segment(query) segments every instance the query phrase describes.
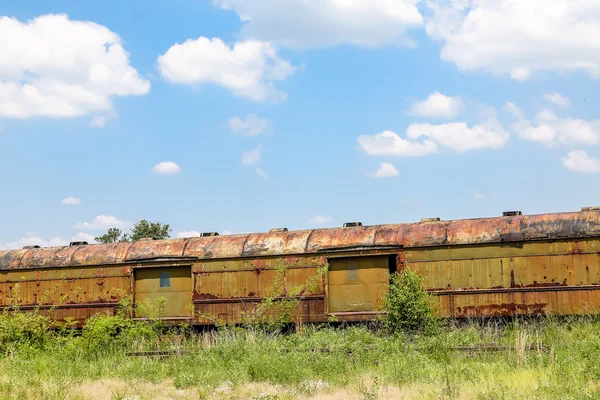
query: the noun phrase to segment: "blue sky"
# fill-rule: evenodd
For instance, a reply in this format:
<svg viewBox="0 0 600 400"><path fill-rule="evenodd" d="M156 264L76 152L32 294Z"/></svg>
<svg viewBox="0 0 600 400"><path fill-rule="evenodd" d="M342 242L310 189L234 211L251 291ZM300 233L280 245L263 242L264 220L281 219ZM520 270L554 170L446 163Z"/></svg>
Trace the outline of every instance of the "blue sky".
<svg viewBox="0 0 600 400"><path fill-rule="evenodd" d="M29 244L60 245L74 239L90 240L113 225L126 229L141 218L171 224L174 237L205 232L261 232L277 226L293 229L338 226L347 220L373 224L417 221L424 216L447 219L495 216L512 209L533 213L575 210L599 203L600 151L599 85L600 71L600 4L592 0L513 1L509 0L231 0L123 1L109 0L101 2L27 1L0 3L0 166L2 173L0 248L15 248Z"/></svg>

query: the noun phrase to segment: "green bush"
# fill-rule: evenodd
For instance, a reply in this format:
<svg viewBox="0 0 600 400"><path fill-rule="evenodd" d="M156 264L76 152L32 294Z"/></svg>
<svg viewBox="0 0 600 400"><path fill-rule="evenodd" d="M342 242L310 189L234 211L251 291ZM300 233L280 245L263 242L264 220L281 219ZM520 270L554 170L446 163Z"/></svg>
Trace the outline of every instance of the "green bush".
<svg viewBox="0 0 600 400"><path fill-rule="evenodd" d="M432 295L430 295L422 285L422 278L414 271L407 268L400 274L394 273L391 277L391 281L389 291L384 300L384 308L387 314L384 320L384 325L393 332L416 333L432 334L438 330L440 321L435 302Z"/></svg>

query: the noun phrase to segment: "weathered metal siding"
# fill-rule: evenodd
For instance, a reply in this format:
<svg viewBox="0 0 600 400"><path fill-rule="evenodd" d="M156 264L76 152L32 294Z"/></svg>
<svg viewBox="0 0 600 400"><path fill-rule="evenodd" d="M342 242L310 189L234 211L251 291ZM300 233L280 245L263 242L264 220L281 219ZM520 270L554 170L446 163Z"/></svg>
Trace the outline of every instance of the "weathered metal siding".
<svg viewBox="0 0 600 400"><path fill-rule="evenodd" d="M154 312L161 311L160 317L168 319L186 317L190 319L193 315L192 296L192 275L190 266L169 266L167 267L159 267L137 268L134 271L135 283L134 282L135 302L138 307L136 311L136 317L148 317ZM157 302L158 298L162 300L163 304ZM156 309L160 306L164 308L161 310Z"/></svg>
<svg viewBox="0 0 600 400"><path fill-rule="evenodd" d="M294 318L304 321L313 321L317 318L325 319L325 277L319 275L317 268L324 265L325 260L321 257L289 257L284 259L274 258L263 258L240 260L214 261L202 261L194 272L195 281L193 298L198 316L197 322L203 324L211 324L217 319L230 323L237 323L241 322L243 312L250 313L258 303L266 297L287 296L303 289L298 295L301 299ZM307 284L315 281L313 291ZM275 284L279 272L280 284Z"/></svg>
<svg viewBox="0 0 600 400"><path fill-rule="evenodd" d="M119 300L128 295L130 287L131 268L122 266L108 267L97 268L91 267L60 269L9 271L5 271L0 274L0 308L17 305L23 310L29 310L35 308L57 320L63 320L68 316L80 322L99 312L113 312Z"/></svg>
<svg viewBox="0 0 600 400"><path fill-rule="evenodd" d="M403 252L406 267L414 268L424 279L424 285L439 297L443 315L460 317L473 316L550 313L555 314L577 314L600 306L600 240L596 239L532 242L478 246L448 247L437 249L411 249Z"/></svg>

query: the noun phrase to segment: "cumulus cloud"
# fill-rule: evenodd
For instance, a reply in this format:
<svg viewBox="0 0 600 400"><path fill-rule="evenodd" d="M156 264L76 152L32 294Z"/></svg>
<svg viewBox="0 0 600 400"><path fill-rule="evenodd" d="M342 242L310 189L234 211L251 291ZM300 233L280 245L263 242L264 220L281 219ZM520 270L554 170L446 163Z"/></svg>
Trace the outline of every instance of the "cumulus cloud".
<svg viewBox="0 0 600 400"><path fill-rule="evenodd" d="M440 146L456 152L463 152L476 149L493 148L502 148L510 137L496 120L490 120L484 123L470 127L464 122L449 123L436 125L425 123L415 123L408 126L405 139L391 131L385 131L380 134L359 136L358 140L360 148L369 155L406 156L422 156L437 153Z"/></svg>
<svg viewBox="0 0 600 400"><path fill-rule="evenodd" d="M38 245L42 247L48 247L63 246L68 245L68 241L59 237L55 237L48 240L45 240L39 237L34 235L23 237L15 241L6 243L2 245L2 249L10 250L13 249L19 249L25 246L31 246Z"/></svg>
<svg viewBox="0 0 600 400"><path fill-rule="evenodd" d="M547 93L543 95L543 98L547 101L551 103L560 107L566 108L570 106L571 103L569 98L561 95L558 93L552 92L554 93Z"/></svg>
<svg viewBox="0 0 600 400"><path fill-rule="evenodd" d="M311 224L318 225L323 225L331 223L333 220L332 216L316 215L312 217L311 217L309 221Z"/></svg>
<svg viewBox="0 0 600 400"><path fill-rule="evenodd" d="M271 130L271 121L265 118L261 118L254 114L249 114L243 119L237 116L230 118L228 122L228 125L232 133L245 136L254 136L259 135L263 133L269 133Z"/></svg>
<svg viewBox="0 0 600 400"><path fill-rule="evenodd" d="M242 165L249 166L254 166L254 169L257 175L265 179L269 177L268 175L259 165L264 149L262 146L257 146L257 147L249 151L243 153L241 160Z"/></svg>
<svg viewBox="0 0 600 400"><path fill-rule="evenodd" d="M358 137L358 142L361 149L369 155L386 156L422 156L432 154L438 152L438 146L433 140L425 140L422 142L415 142L401 137L394 132L389 130L373 135L362 135Z"/></svg>
<svg viewBox="0 0 600 400"><path fill-rule="evenodd" d="M417 102L413 104L409 112L410 115L416 116L442 118L446 118L449 119L457 117L462 111L464 107L464 104L460 96L450 97L435 91L434 93L430 95L423 101Z"/></svg>
<svg viewBox="0 0 600 400"><path fill-rule="evenodd" d="M193 231L181 231L177 233L177 237L180 238L197 237L201 235L201 232L192 230Z"/></svg>
<svg viewBox="0 0 600 400"><path fill-rule="evenodd" d="M242 165L254 165L259 163L261 159L264 150L262 146L258 146L252 150L243 153L242 156L241 161Z"/></svg>
<svg viewBox="0 0 600 400"><path fill-rule="evenodd" d="M441 58L457 65L459 69L466 71L485 70L497 74L507 74L514 79L522 81L526 80L534 73L541 70L584 71L595 77L600 76L600 54L597 40L592 40L600 35L600 2L593 0L529 0L525 1L507 0L430 0L425 3L430 7L431 13L426 22L427 34L443 43Z"/></svg>
<svg viewBox="0 0 600 400"><path fill-rule="evenodd" d="M586 151L582 150L574 150L569 152L566 157L561 158L561 161L564 167L572 171L586 173L600 173L600 160L593 158L588 155Z"/></svg>
<svg viewBox="0 0 600 400"><path fill-rule="evenodd" d="M166 161L168 162L161 162L157 164L153 167L153 171L159 174L163 174L163 175L179 173L182 169L176 163L171 161Z"/></svg>
<svg viewBox="0 0 600 400"><path fill-rule="evenodd" d="M130 222L120 220L114 216L106 215L98 215L90 222L80 222L74 225L74 228L84 230L92 230L107 229L113 227L121 228L125 228L131 226Z"/></svg>
<svg viewBox="0 0 600 400"><path fill-rule="evenodd" d="M158 65L160 72L165 79L173 83L199 86L203 84L214 84L225 88L235 95L259 102L279 102L286 99L286 94L275 88L274 82L283 81L294 73L295 69L290 62L280 57L275 48L271 43L256 40L240 41L230 46L218 38L209 39L203 36L195 40L191 38L181 44L177 43L171 46L166 53L158 57Z"/></svg>
<svg viewBox="0 0 600 400"><path fill-rule="evenodd" d="M233 10L244 24L241 31L242 37L264 40L274 43L297 48L320 47L332 45L349 44L368 47L375 47L385 45L397 45L412 46L415 42L405 35L407 28L423 26L423 19L417 7L420 0L293 0L213 0L214 4L220 8Z"/></svg>
<svg viewBox="0 0 600 400"><path fill-rule="evenodd" d="M73 196L69 196L61 200L61 204L68 205L78 205L82 203L82 201L78 198Z"/></svg>
<svg viewBox="0 0 600 400"><path fill-rule="evenodd" d="M563 118L559 117L549 110L540 110L533 121L526 119L523 112L519 107L512 103L507 103L505 109L515 117L516 121L512 124L512 128L521 138L549 146L553 146L559 144L567 145L572 144L581 144L594 145L600 143L600 120L587 120L572 118Z"/></svg>
<svg viewBox="0 0 600 400"><path fill-rule="evenodd" d="M6 243L0 245L2 249L8 250L13 249L20 249L26 246L32 246L37 245L41 247L50 247L67 246L70 241L85 241L91 244L97 243L96 242L93 235L81 232L73 236L72 236L70 240L64 239L60 237L55 237L48 240L43 239L33 234L27 235L15 241Z"/></svg>
<svg viewBox="0 0 600 400"><path fill-rule="evenodd" d="M394 165L388 162L383 162L379 164L379 168L377 170L372 176L375 178L389 178L394 177L399 175L398 171Z"/></svg>
<svg viewBox="0 0 600 400"><path fill-rule="evenodd" d="M88 21L72 21L65 15L54 15L50 14L37 17L27 22L22 22L14 18L0 17L0 37L11 39L0 41L0 117L10 118L51 117L73 117L111 110L113 96L143 95L149 92L151 83L139 76L138 72L129 63L129 55L122 46L120 37L104 26Z"/></svg>
<svg viewBox="0 0 600 400"><path fill-rule="evenodd" d="M71 238L71 241L84 241L88 243L88 244L92 244L96 243L95 238L95 236L84 232L79 232Z"/></svg>

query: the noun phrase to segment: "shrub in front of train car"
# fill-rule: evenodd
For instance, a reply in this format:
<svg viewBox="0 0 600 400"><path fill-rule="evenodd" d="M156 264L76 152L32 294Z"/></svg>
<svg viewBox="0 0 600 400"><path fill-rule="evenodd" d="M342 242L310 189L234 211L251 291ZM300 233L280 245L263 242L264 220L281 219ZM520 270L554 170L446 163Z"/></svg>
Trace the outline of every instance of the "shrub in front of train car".
<svg viewBox="0 0 600 400"><path fill-rule="evenodd" d="M164 329L162 322L158 319L160 315L160 311L155 311L151 304L146 304L147 311L153 316L157 315L158 324L157 325L152 317L145 320L133 320L130 318L131 306L131 300L129 296L125 296L120 300L118 309L115 315L111 315L100 313L93 316L87 320L85 325L82 330L81 339L83 343L83 348L88 352L93 353L110 349L118 349L125 348L137 350L146 350L156 346Z"/></svg>
<svg viewBox="0 0 600 400"><path fill-rule="evenodd" d="M300 329L302 322L296 310L304 299L306 295L315 291L319 282L327 273L328 265L321 266L316 269L316 273L308 278L304 283L290 288L287 287L286 278L286 271L288 267L284 260L280 258L276 265L276 273L275 277L262 301L247 309L242 312L242 326L251 330L260 330L264 332L272 333L279 332L294 323L296 330Z"/></svg>
<svg viewBox="0 0 600 400"><path fill-rule="evenodd" d="M425 289L422 284L423 279L413 270L406 268L403 272L391 274L391 280L388 294L384 298L384 307L386 314L382 321L385 327L393 332L416 333L432 334L436 332L440 326L440 322L439 313L435 304L434 298Z"/></svg>

